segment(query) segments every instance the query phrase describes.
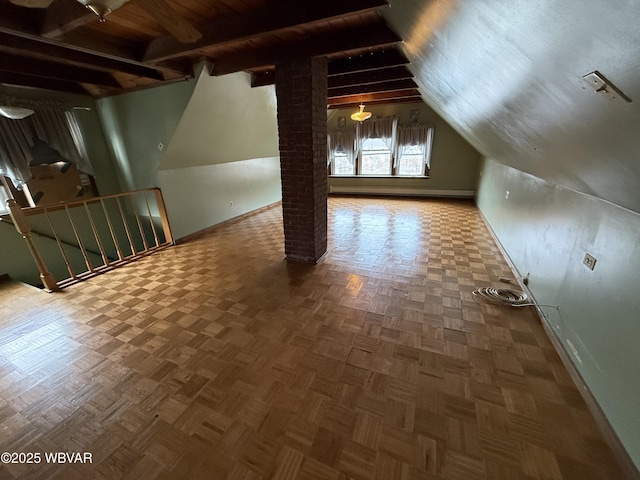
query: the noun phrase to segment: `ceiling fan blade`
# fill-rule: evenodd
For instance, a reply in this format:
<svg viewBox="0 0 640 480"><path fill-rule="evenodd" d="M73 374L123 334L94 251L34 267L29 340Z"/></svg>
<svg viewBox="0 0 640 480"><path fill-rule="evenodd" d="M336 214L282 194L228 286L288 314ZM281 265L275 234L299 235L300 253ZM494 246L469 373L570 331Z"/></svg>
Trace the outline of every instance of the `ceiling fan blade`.
<svg viewBox="0 0 640 480"><path fill-rule="evenodd" d="M183 43L193 43L202 37L201 33L189 22L181 16L164 0L132 0L132 2L146 10L148 14L173 36L179 41Z"/></svg>

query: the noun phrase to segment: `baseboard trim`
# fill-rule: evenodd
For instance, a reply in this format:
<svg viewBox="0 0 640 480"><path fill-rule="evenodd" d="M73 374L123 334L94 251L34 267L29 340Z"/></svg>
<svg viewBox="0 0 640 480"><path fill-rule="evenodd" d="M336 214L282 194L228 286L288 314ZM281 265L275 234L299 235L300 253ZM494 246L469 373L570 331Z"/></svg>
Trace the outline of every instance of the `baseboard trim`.
<svg viewBox="0 0 640 480"><path fill-rule="evenodd" d="M259 208L245 213L221 222L206 228L187 235L180 238L174 241L175 245L191 241L218 229L238 222L247 218L277 207L281 205L282 201L278 201Z"/></svg>
<svg viewBox="0 0 640 480"><path fill-rule="evenodd" d="M528 287L522 281L522 276L509 256L486 218L478 207L479 214L481 218L502 254L522 289L536 305L536 312L546 334L580 393L607 443L611 449L617 461L627 480L640 480L640 472L633 461L584 379L573 362L563 343L550 324Z"/></svg>

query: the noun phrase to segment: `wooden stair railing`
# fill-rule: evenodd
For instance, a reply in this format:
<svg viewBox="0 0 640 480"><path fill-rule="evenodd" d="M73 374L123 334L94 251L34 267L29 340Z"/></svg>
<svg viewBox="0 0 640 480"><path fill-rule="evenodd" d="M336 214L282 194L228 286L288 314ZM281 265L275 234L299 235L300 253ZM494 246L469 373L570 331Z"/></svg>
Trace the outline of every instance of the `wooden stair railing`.
<svg viewBox="0 0 640 480"><path fill-rule="evenodd" d="M10 216L17 231L25 240L39 272L40 279L46 291L55 291L81 280L145 256L157 250L173 244L173 240L165 206L160 189L150 188L140 190L51 205L21 208L13 199L7 200ZM30 218L37 219L49 230L44 236L55 241L59 257L50 259L50 252L45 255L33 240L40 234L32 229ZM46 265L50 261L58 263L63 262L69 277L56 279ZM69 253L81 254L85 269L81 271L74 265ZM87 242L95 242L97 253L87 247ZM155 224L152 206L157 213L159 225ZM66 235L71 237L75 242L62 238ZM78 220L78 215L82 215L82 220ZM76 252L68 251L75 248ZM112 245L113 251L108 251ZM97 257L101 262L96 262Z"/></svg>

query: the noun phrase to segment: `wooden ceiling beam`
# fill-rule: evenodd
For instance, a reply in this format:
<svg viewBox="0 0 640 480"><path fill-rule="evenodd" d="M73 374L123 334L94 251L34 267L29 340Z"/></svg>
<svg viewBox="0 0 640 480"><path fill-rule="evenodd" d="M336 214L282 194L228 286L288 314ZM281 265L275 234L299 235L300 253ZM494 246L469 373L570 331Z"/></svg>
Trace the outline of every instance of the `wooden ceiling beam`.
<svg viewBox="0 0 640 480"><path fill-rule="evenodd" d="M123 88L109 73L100 71L91 70L71 65L65 65L51 61L46 60L21 57L4 53L0 58L0 71L13 72L38 77L68 81L69 78L81 79L86 83L108 86L116 88Z"/></svg>
<svg viewBox="0 0 640 480"><path fill-rule="evenodd" d="M384 68L368 72L360 72L331 76L328 80L328 87L331 88L345 87L357 85L365 85L387 81L413 78L413 75L406 66L398 66L396 67Z"/></svg>
<svg viewBox="0 0 640 480"><path fill-rule="evenodd" d="M98 54L107 58L111 58L134 64L143 64L138 59L139 46L135 44L111 41L82 29L67 32L56 38L54 45L61 45L67 48L77 49L74 47L82 45L81 51L86 51Z"/></svg>
<svg viewBox="0 0 640 480"><path fill-rule="evenodd" d="M7 1L1 1L2 14L0 16L0 32L9 32L17 30L26 34L39 36L41 19L38 9L29 9L22 7L18 7Z"/></svg>
<svg viewBox="0 0 640 480"><path fill-rule="evenodd" d="M366 103L367 106L390 104L418 103L424 102L421 96L408 96L404 97L395 99L389 99L371 100ZM328 105L327 109L352 109L357 112L359 104L357 103L353 103L351 104L344 104Z"/></svg>
<svg viewBox="0 0 640 480"><path fill-rule="evenodd" d="M403 79L401 80L395 80L384 82L374 83L366 85L361 85L333 88L328 90L328 98L348 97L354 95L370 93L375 93L390 92L411 89L417 89L418 87L414 80L410 79Z"/></svg>
<svg viewBox="0 0 640 480"><path fill-rule="evenodd" d="M37 43L43 46L49 45L70 51L86 53L123 62L142 65L138 58L137 47L133 45L125 46L104 40L95 36L80 38L79 43L74 43L74 37L62 39L49 38L41 36L41 16L47 16L42 12L34 17L31 13L34 9L21 8L23 17L14 18L13 8L8 10L11 15L5 16L4 11L5 6L3 3L3 12L0 16L0 33L4 34L4 38L11 36L21 41ZM85 11L91 13L85 8L74 2L82 8L83 16ZM50 8L59 3L55 1ZM75 5L71 10L75 11ZM5 45L1 41L0 46Z"/></svg>
<svg viewBox="0 0 640 480"><path fill-rule="evenodd" d="M0 83L4 84L22 86L68 93L87 95L88 92L73 80L69 81L32 76L13 72L0 72Z"/></svg>
<svg viewBox="0 0 640 480"><path fill-rule="evenodd" d="M355 95L344 97L340 97L328 99L328 106L335 107L340 105L344 106L351 105L357 105L361 103L368 104L377 101L389 101L409 98L420 97L420 92L416 89L403 90L390 92L372 93Z"/></svg>
<svg viewBox="0 0 640 480"><path fill-rule="evenodd" d="M334 59L329 61L328 66L329 76L340 75L350 73L369 71L396 66L401 66L410 63L402 53L395 48L387 50L369 52L349 57ZM257 87L275 84L274 68L271 68L267 70L258 72L252 72L252 87ZM416 83L411 82L413 87ZM403 88L412 88L404 86Z"/></svg>
<svg viewBox="0 0 640 480"><path fill-rule="evenodd" d="M272 4L231 18L222 19L197 27L202 34L202 39L187 45L181 43L169 35L158 38L150 42L142 59L145 62L152 63L184 55L196 55L204 48L216 45L218 46L315 22L378 9L388 5L387 0L351 0L347 2L343 0L324 0L320 2L308 2L302 5L299 0L280 0L276 5Z"/></svg>
<svg viewBox="0 0 640 480"><path fill-rule="evenodd" d="M0 33L0 51L36 58L54 58L64 64L79 66L87 66L94 69L106 71L120 71L134 75L163 81L164 77L157 69L138 64L113 59L94 53L83 52L76 49L23 37L18 37L4 33Z"/></svg>
<svg viewBox="0 0 640 480"><path fill-rule="evenodd" d="M99 69L120 71L134 75L163 81L166 77L173 78L177 75L192 77L191 66L185 67L184 63L166 62L156 64L152 67L139 60L139 45L115 43L96 36L89 36L73 31L66 32L59 38L47 38L40 35L45 14L34 9L22 8L3 3L0 18L0 52L6 47L24 51L24 55L36 54L50 56L56 59L71 58L76 63L85 63ZM82 16L87 9L78 4L82 9ZM53 8L60 0L48 7ZM73 5L72 10L76 11Z"/></svg>
<svg viewBox="0 0 640 480"><path fill-rule="evenodd" d="M214 66L211 75L222 75L264 66L275 65L282 62L290 61L297 58L307 58L327 55L342 51L365 47L390 46L402 41L382 20L374 24L339 32L325 33L307 38L293 44L249 50L243 53L233 53L214 60Z"/></svg>
<svg viewBox="0 0 640 480"><path fill-rule="evenodd" d="M251 86L254 87L258 87L270 85L275 85L275 70L274 69L256 73L252 73L252 77Z"/></svg>
<svg viewBox="0 0 640 480"><path fill-rule="evenodd" d="M328 72L329 76L367 71L396 66L402 66L410 63L408 59L396 48L388 50L376 51L349 57L330 60L328 64Z"/></svg>
<svg viewBox="0 0 640 480"><path fill-rule="evenodd" d="M408 79L393 80L363 85L345 86L332 88L328 89L328 97L334 97L345 96L360 93L382 92L409 89L418 87L414 80ZM268 70L263 72L256 72L252 73L252 78L251 87L257 87L271 85L275 84L275 70Z"/></svg>

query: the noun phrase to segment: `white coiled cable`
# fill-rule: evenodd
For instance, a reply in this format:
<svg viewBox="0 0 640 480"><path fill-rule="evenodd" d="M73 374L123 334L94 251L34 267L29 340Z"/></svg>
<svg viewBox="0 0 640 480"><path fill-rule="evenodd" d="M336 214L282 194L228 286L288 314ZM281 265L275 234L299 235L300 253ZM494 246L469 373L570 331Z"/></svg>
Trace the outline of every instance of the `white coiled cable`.
<svg viewBox="0 0 640 480"><path fill-rule="evenodd" d="M529 306L534 304L528 302L528 295L522 291L504 288L482 287L472 292L475 297L488 302L501 305L518 307L519 306Z"/></svg>

